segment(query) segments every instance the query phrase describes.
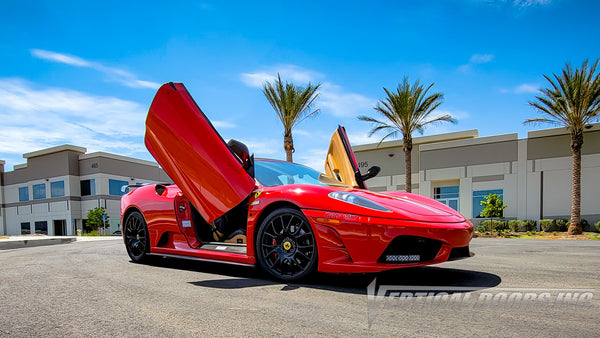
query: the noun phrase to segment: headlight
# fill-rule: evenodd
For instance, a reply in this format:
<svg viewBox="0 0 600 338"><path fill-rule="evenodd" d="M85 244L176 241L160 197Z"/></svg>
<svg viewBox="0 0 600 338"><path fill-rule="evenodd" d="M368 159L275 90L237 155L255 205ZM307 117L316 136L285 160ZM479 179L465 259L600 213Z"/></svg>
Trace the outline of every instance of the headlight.
<svg viewBox="0 0 600 338"><path fill-rule="evenodd" d="M351 193L347 192L340 191L336 191L328 194L329 197L351 204L379 211L386 212L391 212L390 210L378 204L367 199Z"/></svg>

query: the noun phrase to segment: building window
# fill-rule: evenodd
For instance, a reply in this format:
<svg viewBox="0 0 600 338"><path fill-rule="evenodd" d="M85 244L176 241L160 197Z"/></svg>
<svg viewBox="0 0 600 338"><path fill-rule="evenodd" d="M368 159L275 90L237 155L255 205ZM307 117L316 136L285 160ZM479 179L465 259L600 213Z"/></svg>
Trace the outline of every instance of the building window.
<svg viewBox="0 0 600 338"><path fill-rule="evenodd" d="M450 207L455 210L459 211L459 186L448 186L444 187L438 187L434 188L434 199Z"/></svg>
<svg viewBox="0 0 600 338"><path fill-rule="evenodd" d="M43 234L47 235L48 234L48 230L47 221L38 221L36 222L35 223L35 233L38 234Z"/></svg>
<svg viewBox="0 0 600 338"><path fill-rule="evenodd" d="M19 190L19 200L20 202L24 202L29 201L29 196L28 187L20 187Z"/></svg>
<svg viewBox="0 0 600 338"><path fill-rule="evenodd" d="M65 196L65 194L64 181L58 181L56 182L51 182L51 197L61 197Z"/></svg>
<svg viewBox="0 0 600 338"><path fill-rule="evenodd" d="M85 196L94 195L96 194L95 183L95 179L91 179L87 180L84 180L80 181L81 189L81 196Z"/></svg>
<svg viewBox="0 0 600 338"><path fill-rule="evenodd" d="M44 183L40 184L37 184L33 185L33 199L36 200L45 199L46 197L46 184Z"/></svg>
<svg viewBox="0 0 600 338"><path fill-rule="evenodd" d="M25 222L21 223L21 234L23 235L27 234L31 234L31 227L29 222Z"/></svg>
<svg viewBox="0 0 600 338"><path fill-rule="evenodd" d="M495 194L499 196L499 197L503 199L503 189L493 189L491 190L487 190L473 191L473 207L472 205L473 213L473 218L480 218L484 207L481 205L481 201L485 201L487 196L491 194Z"/></svg>
<svg viewBox="0 0 600 338"><path fill-rule="evenodd" d="M125 194L121 190L122 186L127 186L129 183L127 181L123 181L119 180L109 179L109 194L115 196L121 196Z"/></svg>

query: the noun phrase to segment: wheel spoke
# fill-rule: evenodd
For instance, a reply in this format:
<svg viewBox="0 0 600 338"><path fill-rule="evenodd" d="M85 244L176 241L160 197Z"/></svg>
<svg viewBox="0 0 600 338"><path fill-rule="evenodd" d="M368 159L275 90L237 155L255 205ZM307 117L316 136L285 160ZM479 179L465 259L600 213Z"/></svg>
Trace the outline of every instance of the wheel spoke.
<svg viewBox="0 0 600 338"><path fill-rule="evenodd" d="M271 264L268 260L267 263L269 266L269 268L273 268L279 261L280 263L280 256L277 256L277 257Z"/></svg>

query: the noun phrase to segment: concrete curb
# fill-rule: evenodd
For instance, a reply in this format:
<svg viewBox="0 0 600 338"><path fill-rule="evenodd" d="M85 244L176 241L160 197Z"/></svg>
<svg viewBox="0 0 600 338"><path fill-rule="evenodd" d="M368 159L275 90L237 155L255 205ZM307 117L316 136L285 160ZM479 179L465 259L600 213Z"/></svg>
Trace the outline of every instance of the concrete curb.
<svg viewBox="0 0 600 338"><path fill-rule="evenodd" d="M122 236L108 236L88 237L66 236L42 236L38 237L32 236L13 236L4 239L0 239L0 250L6 250L22 248L53 245L71 243L77 241L88 241L111 240L122 240Z"/></svg>

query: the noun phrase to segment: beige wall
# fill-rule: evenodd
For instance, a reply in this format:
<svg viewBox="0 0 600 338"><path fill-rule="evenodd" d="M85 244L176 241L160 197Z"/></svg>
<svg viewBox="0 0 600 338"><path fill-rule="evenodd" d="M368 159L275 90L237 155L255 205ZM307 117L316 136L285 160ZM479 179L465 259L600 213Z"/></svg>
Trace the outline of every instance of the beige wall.
<svg viewBox="0 0 600 338"><path fill-rule="evenodd" d="M355 156L359 164L361 171L366 171L369 167L376 166L381 166L381 171L379 176L387 176L405 174L405 168L404 153L401 147L399 148L392 148L376 149L371 151L355 152ZM414 149L411 154L411 167L413 172L418 172L419 168L419 158L418 149Z"/></svg>
<svg viewBox="0 0 600 338"><path fill-rule="evenodd" d="M561 135L552 135L541 137L530 137L528 140L528 159L532 160L556 157L571 157L570 142L570 135L563 134ZM593 130L591 131L584 132L584 142L582 150L582 154L586 155L591 154L597 154L600 149L600 131Z"/></svg>
<svg viewBox="0 0 600 338"><path fill-rule="evenodd" d="M502 142L459 146L426 151L421 151L421 157L420 162L422 168L432 169L453 167L484 164L494 164L500 162L511 162L517 160L517 140Z"/></svg>
<svg viewBox="0 0 600 338"><path fill-rule="evenodd" d="M23 168L13 170L4 174L4 184L7 185L23 183L30 181L33 178L45 178L69 175L78 175L78 166L77 164L79 153L67 151L31 158L27 160L27 166Z"/></svg>

